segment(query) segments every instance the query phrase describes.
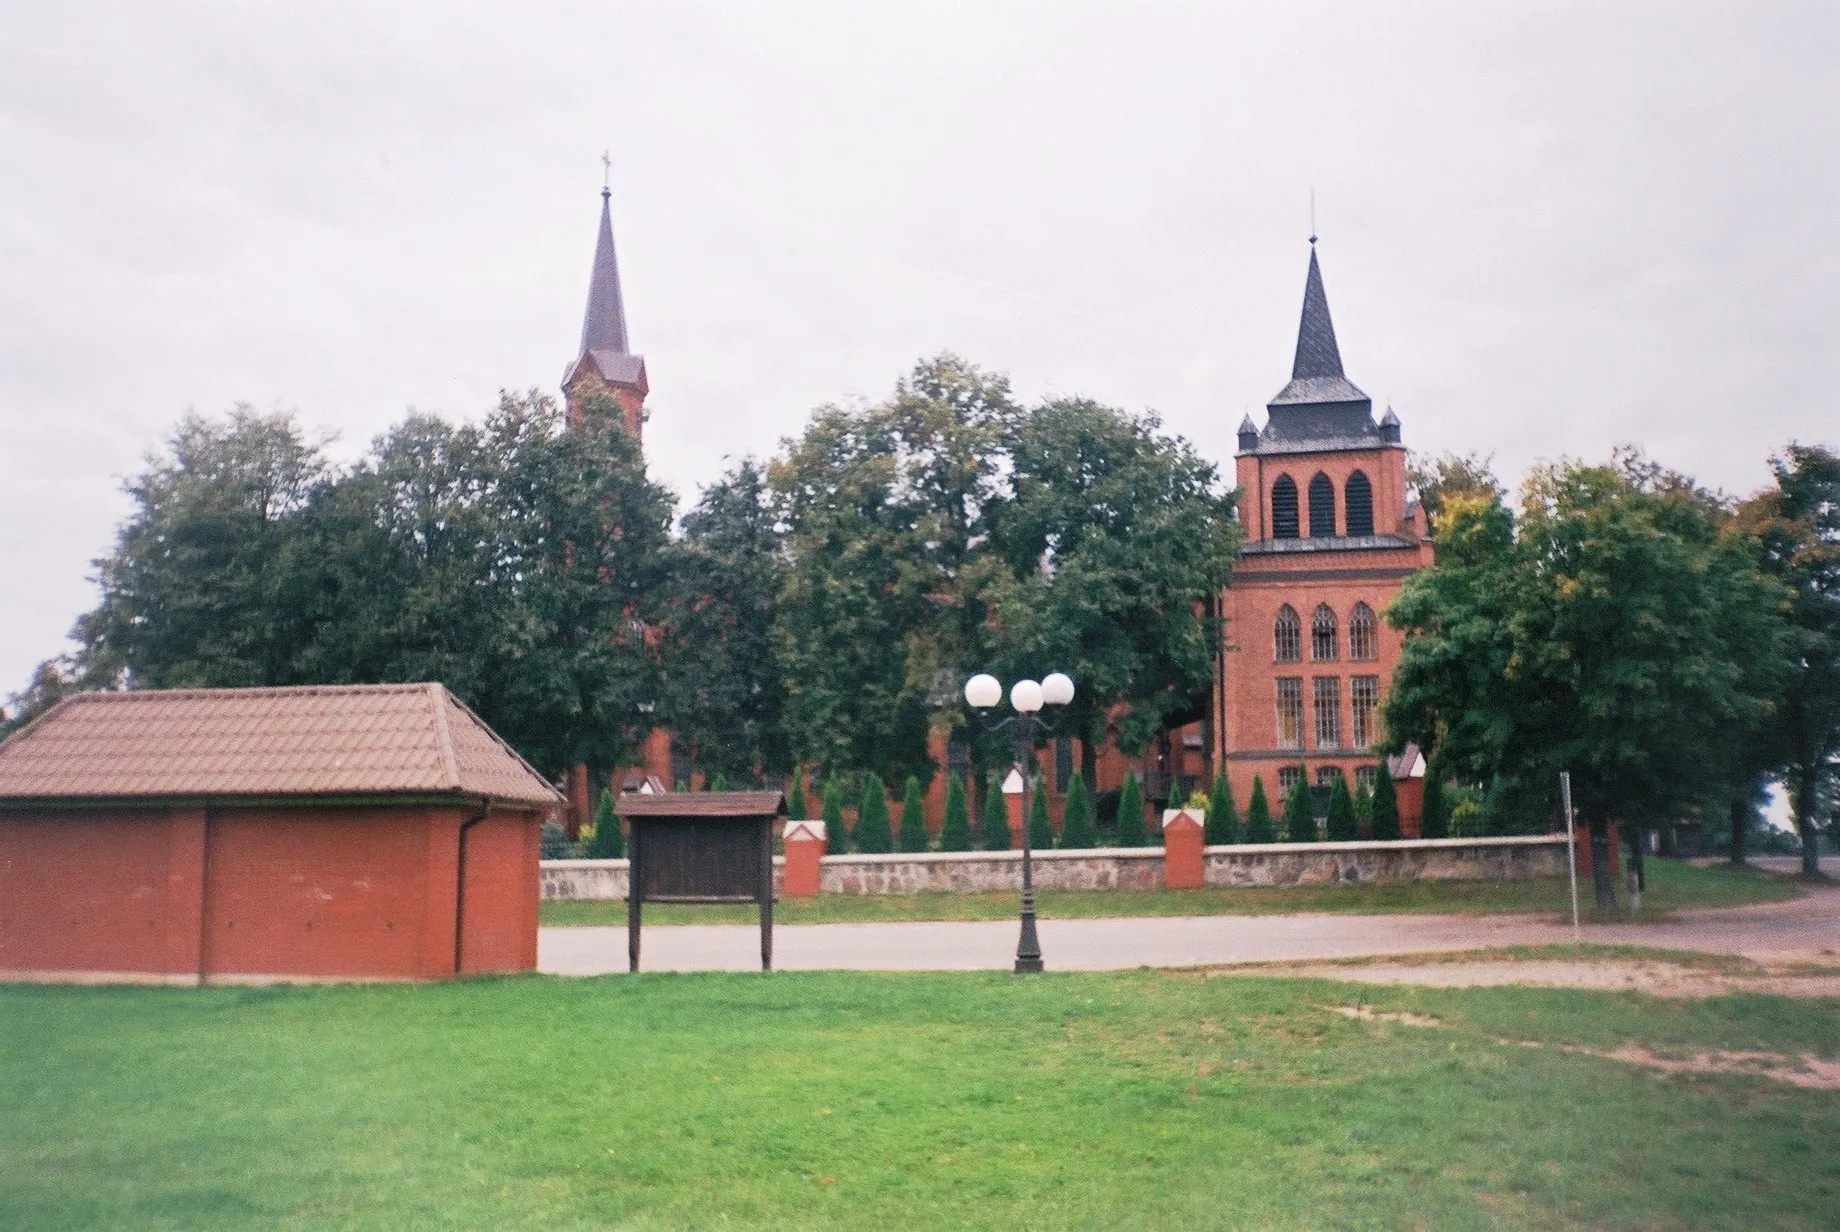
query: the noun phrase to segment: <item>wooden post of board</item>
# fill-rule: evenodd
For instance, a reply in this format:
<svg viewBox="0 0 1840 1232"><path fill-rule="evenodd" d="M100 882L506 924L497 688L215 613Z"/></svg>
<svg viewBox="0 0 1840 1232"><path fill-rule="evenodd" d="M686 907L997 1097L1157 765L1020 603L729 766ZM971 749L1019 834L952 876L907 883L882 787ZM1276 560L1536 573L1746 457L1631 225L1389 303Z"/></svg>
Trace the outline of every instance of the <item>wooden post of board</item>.
<svg viewBox="0 0 1840 1232"><path fill-rule="evenodd" d="M773 820L784 810L783 796L777 791L680 793L627 792L620 797L615 812L631 826L628 903L629 970L639 970L643 904L648 901L700 904L754 902L760 913L762 970L771 970L773 885Z"/></svg>

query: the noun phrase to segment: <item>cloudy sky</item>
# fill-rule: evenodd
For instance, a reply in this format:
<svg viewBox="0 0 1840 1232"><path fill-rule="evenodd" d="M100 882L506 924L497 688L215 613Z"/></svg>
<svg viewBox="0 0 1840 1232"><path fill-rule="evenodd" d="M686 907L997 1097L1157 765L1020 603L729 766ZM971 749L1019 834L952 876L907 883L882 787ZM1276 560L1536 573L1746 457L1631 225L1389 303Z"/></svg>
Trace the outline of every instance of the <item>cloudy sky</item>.
<svg viewBox="0 0 1840 1232"><path fill-rule="evenodd" d="M654 392L646 445L654 472L688 500L736 454L769 451L821 402L884 395L917 358L946 348L1009 374L1024 397L1071 392L1150 410L1229 466L1235 425L1287 379L1315 195L1326 282L1350 377L1402 416L1409 446L1491 453L1510 480L1542 456L1600 457L1626 441L1729 491L1759 486L1769 450L1790 439L1840 441L1840 271L1832 231L1840 185L1840 11L1831 4L1084 4L173 4L24 2L0 29L0 693L18 687L94 598L88 571L128 508L118 486L184 411L280 405L357 451L410 407L476 418L504 387L554 387L579 334L605 149L613 154L613 206L634 346L646 355Z"/></svg>

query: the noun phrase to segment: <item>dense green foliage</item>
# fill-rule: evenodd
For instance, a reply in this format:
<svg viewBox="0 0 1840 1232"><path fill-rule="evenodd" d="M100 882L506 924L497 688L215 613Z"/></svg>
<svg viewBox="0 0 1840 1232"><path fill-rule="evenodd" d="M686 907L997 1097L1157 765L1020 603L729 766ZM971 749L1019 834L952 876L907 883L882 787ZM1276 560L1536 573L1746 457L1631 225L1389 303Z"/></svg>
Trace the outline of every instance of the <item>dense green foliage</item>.
<svg viewBox="0 0 1840 1232"><path fill-rule="evenodd" d="M966 790L963 780L955 773L950 773L947 779L946 803L940 835L940 851L969 851L973 849Z"/></svg>
<svg viewBox="0 0 1840 1232"><path fill-rule="evenodd" d="M1125 780L1120 790L1116 826L1116 846L1131 848L1150 845L1145 826L1144 807L1137 778L1134 770L1128 770Z"/></svg>
<svg viewBox="0 0 1840 1232"><path fill-rule="evenodd" d="M1012 843L1004 794L994 776L985 793L985 805L982 816L981 842L983 850L1000 851L1011 849Z"/></svg>
<svg viewBox="0 0 1840 1232"><path fill-rule="evenodd" d="M585 853L587 859L619 859L625 856L624 836L621 822L615 811L615 802L611 790L604 789L597 803L594 814L594 836Z"/></svg>
<svg viewBox="0 0 1840 1232"><path fill-rule="evenodd" d="M1776 485L1757 494L1737 509L1738 524L1758 541L1764 571L1788 590L1786 677L1779 702L1762 725L1761 753L1742 760L1736 773L1740 785L1727 806L1732 816L1741 816L1748 802L1743 789L1752 784L1759 767L1781 771L1802 843L1805 874L1817 874L1818 834L1834 835L1840 812L1840 455L1818 447L1792 445L1771 462Z"/></svg>
<svg viewBox="0 0 1840 1232"><path fill-rule="evenodd" d="M1295 843L1316 842L1319 838L1314 809L1314 803L1307 773L1300 773L1294 787L1285 799L1283 814L1283 841Z"/></svg>
<svg viewBox="0 0 1840 1232"><path fill-rule="evenodd" d="M1090 849L1096 847L1098 842L1092 807L1083 776L1076 774L1070 783L1063 804L1063 816L1058 845L1068 849Z"/></svg>
<svg viewBox="0 0 1840 1232"><path fill-rule="evenodd" d="M1386 617L1408 635L1385 710L1385 727L1394 742L1413 740L1435 757L1442 773L1471 784L1512 783L1521 796L1553 801L1559 772L1570 770L1577 809L1600 844L1609 818L1637 828L1682 815L1709 801L1729 801L1741 775L1727 749L1751 739L1769 716L1786 667L1783 587L1759 573L1755 540L1732 529L1729 513L1717 497L1629 452L1608 466L1559 463L1535 469L1523 488L1517 514L1490 491L1450 497L1439 523L1437 564L1408 579ZM1614 904L1607 860L1599 860L1599 906Z"/></svg>
<svg viewBox="0 0 1840 1232"><path fill-rule="evenodd" d="M1569 990L1372 988L1323 982L1139 971L1017 980L1007 974L713 973L578 980L496 979L438 985L175 989L0 987L0 1224L10 1229L183 1227L918 1228L1824 1228L1840 1201L1829 1151L1840 1124L1833 1095L1735 1074L1658 1081L1654 1070L1567 1049L1840 1054L1835 1002L1747 996L1681 1002ZM617 1068L563 1063L539 1041L560 1022L581 1055L621 1058ZM1437 1024L1416 1028L1336 1013L1343 1004Z"/></svg>
<svg viewBox="0 0 1840 1232"><path fill-rule="evenodd" d="M1349 791L1345 777L1339 774L1334 777L1331 787L1325 826L1326 840L1333 842L1344 842L1355 841L1358 837L1357 817L1353 798Z"/></svg>
<svg viewBox="0 0 1840 1232"><path fill-rule="evenodd" d="M909 775L904 785L899 832L899 849L904 852L913 853L925 852L929 845L929 837L926 825L924 795L918 777Z"/></svg>
<svg viewBox="0 0 1840 1232"><path fill-rule="evenodd" d="M862 775L862 793L853 845L855 850L867 854L884 854L892 852L894 847L885 785L878 774L868 772Z"/></svg>
<svg viewBox="0 0 1840 1232"><path fill-rule="evenodd" d="M1276 835L1261 775L1255 775L1246 815L1245 842L1255 844L1276 842Z"/></svg>
<svg viewBox="0 0 1840 1232"><path fill-rule="evenodd" d="M1204 843L1211 845L1237 844L1241 841L1240 824L1230 782L1223 771L1216 775L1209 795L1204 828Z"/></svg>
<svg viewBox="0 0 1840 1232"><path fill-rule="evenodd" d="M1036 850L1046 850L1053 847L1055 837L1052 825L1046 786L1044 782L1037 778L1029 813L1029 843Z"/></svg>
<svg viewBox="0 0 1840 1232"><path fill-rule="evenodd" d="M1373 839L1380 841L1391 841L1402 837L1401 821L1398 808L1396 788L1384 758L1376 766L1371 807L1371 825Z"/></svg>
<svg viewBox="0 0 1840 1232"><path fill-rule="evenodd" d="M809 818L809 808L805 787L805 774L802 767L797 767L792 773L787 808L788 817L795 820L804 820Z"/></svg>
<svg viewBox="0 0 1840 1232"><path fill-rule="evenodd" d="M145 472L126 485L134 507L111 552L97 563L102 601L77 626L85 684L190 687L431 680L443 681L540 769L553 775L580 761L604 769L632 759L652 719L646 709L660 695L659 657L642 630L660 611L666 580L670 495L646 478L637 444L599 407L571 430L553 399L506 395L481 426L453 426L433 416L412 414L345 471L334 469L290 417L240 409L218 422L188 416Z"/></svg>

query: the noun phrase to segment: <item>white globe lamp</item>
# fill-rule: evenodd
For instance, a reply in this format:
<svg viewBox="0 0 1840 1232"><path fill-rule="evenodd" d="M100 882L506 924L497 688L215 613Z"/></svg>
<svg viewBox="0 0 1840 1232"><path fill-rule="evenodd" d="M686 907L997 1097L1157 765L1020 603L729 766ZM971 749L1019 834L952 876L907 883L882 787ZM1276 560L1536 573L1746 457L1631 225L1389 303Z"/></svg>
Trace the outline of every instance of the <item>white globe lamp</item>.
<svg viewBox="0 0 1840 1232"><path fill-rule="evenodd" d="M1075 693L1074 683L1069 676L1061 672L1053 672L1044 677L1041 683L1042 698L1046 705L1059 706L1068 704L1073 700Z"/></svg>
<svg viewBox="0 0 1840 1232"><path fill-rule="evenodd" d="M965 685L964 693L967 703L972 707L978 709L986 709L998 704L1002 697L1002 688L999 681L992 675L981 673L970 678Z"/></svg>
<svg viewBox="0 0 1840 1232"><path fill-rule="evenodd" d="M1034 714L1043 707L1043 687L1033 680L1024 679L1016 682L1012 687L1010 694L1011 705L1018 712L1024 714Z"/></svg>

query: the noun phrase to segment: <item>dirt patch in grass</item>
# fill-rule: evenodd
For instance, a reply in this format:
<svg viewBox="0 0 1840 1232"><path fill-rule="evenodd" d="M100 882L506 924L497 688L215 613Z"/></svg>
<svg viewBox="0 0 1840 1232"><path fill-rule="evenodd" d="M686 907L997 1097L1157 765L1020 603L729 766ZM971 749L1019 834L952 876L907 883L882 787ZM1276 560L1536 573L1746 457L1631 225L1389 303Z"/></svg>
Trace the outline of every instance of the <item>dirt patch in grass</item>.
<svg viewBox="0 0 1840 1232"><path fill-rule="evenodd" d="M1685 1057L1665 1057L1635 1044L1612 1050L1594 1049L1576 1045L1563 1045L1563 1050L1642 1066L1669 1073L1737 1073L1752 1074L1805 1089L1840 1090L1840 1060L1830 1061L1806 1053L1796 1058L1773 1052L1734 1051L1699 1052Z"/></svg>
<svg viewBox="0 0 1840 1232"><path fill-rule="evenodd" d="M1453 988L1517 986L1639 992L1668 999L1696 999L1746 993L1805 998L1840 997L1840 966L1831 961L1838 956L1824 952L1765 964L1738 955L1704 954L1623 947L1561 945L1418 955L1408 959L1364 958L1308 963L1244 964L1207 973L1328 979L1342 982Z"/></svg>
<svg viewBox="0 0 1840 1232"><path fill-rule="evenodd" d="M1727 1073L1749 1074L1805 1089L1840 1090L1840 1060L1826 1060L1808 1052L1796 1057L1772 1051L1710 1050L1679 1056L1664 1055L1638 1044L1626 1044L1613 1049L1596 1048L1575 1044L1558 1044L1558 1050L1636 1065L1668 1073L1704 1074ZM1328 1011L1350 1019L1391 1023L1420 1028L1444 1028L1451 1025L1434 1016L1402 1011L1388 1011L1365 1005L1323 1006ZM1547 1047L1542 1041L1500 1037L1493 1042L1504 1046L1534 1048Z"/></svg>
<svg viewBox="0 0 1840 1232"><path fill-rule="evenodd" d="M1434 1016L1411 1013L1378 1010L1368 1005L1330 1007L1332 1011L1345 1017L1365 1021L1383 1021L1421 1027L1441 1027L1446 1024Z"/></svg>

